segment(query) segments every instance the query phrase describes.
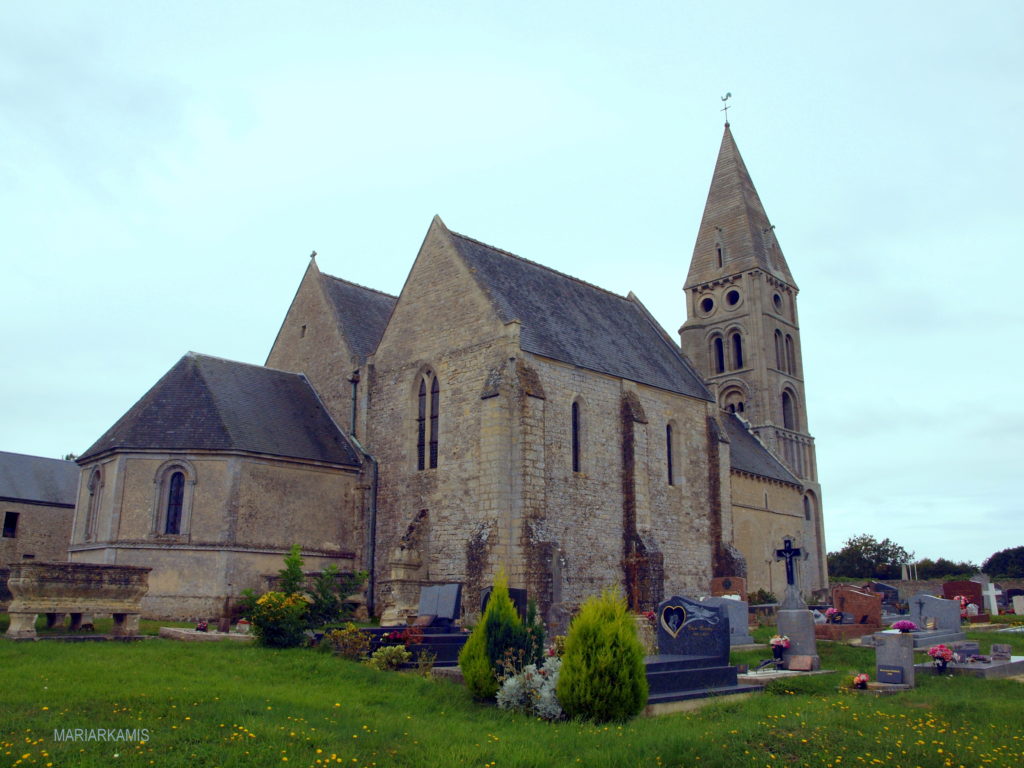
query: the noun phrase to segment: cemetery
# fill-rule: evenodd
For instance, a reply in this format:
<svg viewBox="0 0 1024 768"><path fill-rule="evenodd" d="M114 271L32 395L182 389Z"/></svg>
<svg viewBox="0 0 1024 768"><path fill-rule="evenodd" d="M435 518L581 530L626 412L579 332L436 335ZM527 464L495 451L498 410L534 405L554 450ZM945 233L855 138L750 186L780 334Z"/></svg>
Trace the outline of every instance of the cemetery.
<svg viewBox="0 0 1024 768"><path fill-rule="evenodd" d="M774 554L786 567L786 593L769 611L749 607L742 577L715 580L708 595L671 595L644 615L629 614L622 598L609 592L583 604L564 637L548 636L525 589L509 589L500 576L469 615L461 583L421 586L416 615L390 626L338 622L317 632L295 623L290 632L272 632L262 611L284 625L317 602L292 600L284 590L318 590L293 559L272 583L276 590L251 599L248 622L213 616L187 625L139 621L138 601L145 592L147 569L36 563L11 569L9 611L0 621L10 639L83 637L83 617L94 621L96 637L145 636L143 643L0 642L0 662L10 678L0 749L25 765L44 762L67 747L45 737L19 742L7 733L53 734L51 712L110 728L147 723L150 739L130 744L76 746L76 765L106 765L115 753L141 764L186 765L256 758L255 763L382 765L494 764L683 765L783 764L788 761L838 765L880 759L891 765L991 764L1018 765L1024 758L1024 744L1002 724L1019 719L1020 686L1024 680L1024 634L973 620L1024 603L1024 597L987 581L946 583L940 596L923 592L893 598L872 585L835 585L826 603L809 605L800 586L801 546L785 538ZM494 668L485 650L497 641L508 647ZM609 681L605 694L580 683L599 679Z"/></svg>

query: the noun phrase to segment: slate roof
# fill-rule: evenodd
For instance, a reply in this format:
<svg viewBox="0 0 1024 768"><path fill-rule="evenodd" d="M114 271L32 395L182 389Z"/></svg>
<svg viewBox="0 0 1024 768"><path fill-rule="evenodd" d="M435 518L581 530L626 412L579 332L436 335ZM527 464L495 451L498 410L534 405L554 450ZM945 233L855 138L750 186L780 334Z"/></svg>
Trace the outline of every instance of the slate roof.
<svg viewBox="0 0 1024 768"><path fill-rule="evenodd" d="M352 352L363 359L374 353L381 339L398 298L330 275L322 274L322 285L335 313L343 335L349 344Z"/></svg>
<svg viewBox="0 0 1024 768"><path fill-rule="evenodd" d="M153 449L185 452L195 450L240 451L353 466L361 464L357 452L329 416L315 391L304 376L189 352L92 446L77 460L81 463L99 454L116 449Z"/></svg>
<svg viewBox="0 0 1024 768"><path fill-rule="evenodd" d="M71 507L75 507L80 470L74 462L0 451L0 498L7 500L46 504Z"/></svg>
<svg viewBox="0 0 1024 768"><path fill-rule="evenodd" d="M521 324L520 347L526 351L598 372L705 400L714 400L705 386L678 348L637 299L618 295L451 231L452 242L490 298L503 322L518 320Z"/></svg>
<svg viewBox="0 0 1024 768"><path fill-rule="evenodd" d="M733 469L759 476L799 486L800 482L747 428L741 420L734 414L723 412L722 420L730 445L731 465Z"/></svg>
<svg viewBox="0 0 1024 768"><path fill-rule="evenodd" d="M760 268L795 288L794 281L761 201L733 137L730 127L726 124L686 283L686 288L703 283L711 276L732 274L749 269ZM716 245L719 241L723 247L725 260L722 267L718 267Z"/></svg>

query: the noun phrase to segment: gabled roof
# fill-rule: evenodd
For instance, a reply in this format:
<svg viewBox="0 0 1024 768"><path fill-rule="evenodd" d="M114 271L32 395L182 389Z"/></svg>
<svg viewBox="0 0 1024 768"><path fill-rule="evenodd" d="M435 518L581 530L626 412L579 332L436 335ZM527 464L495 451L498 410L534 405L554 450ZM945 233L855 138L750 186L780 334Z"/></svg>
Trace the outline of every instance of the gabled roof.
<svg viewBox="0 0 1024 768"><path fill-rule="evenodd" d="M398 298L330 275L320 274L325 294L331 304L337 318L341 332L350 346L352 352L363 360L375 352Z"/></svg>
<svg viewBox="0 0 1024 768"><path fill-rule="evenodd" d="M0 451L0 499L30 503L40 503L60 506L75 507L77 488L80 471L74 462Z"/></svg>
<svg viewBox="0 0 1024 768"><path fill-rule="evenodd" d="M502 322L521 322L520 347L526 351L594 371L705 400L714 399L679 349L656 323L638 300L618 295L459 234L450 231L452 243L489 297Z"/></svg>
<svg viewBox="0 0 1024 768"><path fill-rule="evenodd" d="M304 376L189 352L92 446L78 459L79 463L106 452L117 449L188 451L202 450L251 452L273 456L353 466L360 465L358 454L328 414L315 391Z"/></svg>
<svg viewBox="0 0 1024 768"><path fill-rule="evenodd" d="M794 485L801 486L800 482L760 441L735 414L723 412L722 419L730 445L730 456L732 469Z"/></svg>
<svg viewBox="0 0 1024 768"><path fill-rule="evenodd" d="M730 127L726 124L685 287L689 288L718 277L758 268L795 287L793 279L766 213L733 137ZM721 268L717 263L717 247L720 243L723 249L724 262Z"/></svg>

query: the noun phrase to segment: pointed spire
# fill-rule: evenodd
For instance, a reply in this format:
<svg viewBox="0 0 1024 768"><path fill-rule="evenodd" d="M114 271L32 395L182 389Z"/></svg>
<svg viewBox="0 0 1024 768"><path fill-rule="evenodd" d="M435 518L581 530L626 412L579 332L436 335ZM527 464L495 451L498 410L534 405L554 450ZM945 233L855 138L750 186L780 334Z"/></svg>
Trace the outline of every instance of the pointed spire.
<svg viewBox="0 0 1024 768"><path fill-rule="evenodd" d="M719 277L756 268L760 268L791 285L795 284L766 213L741 156L727 121L686 283L686 289Z"/></svg>

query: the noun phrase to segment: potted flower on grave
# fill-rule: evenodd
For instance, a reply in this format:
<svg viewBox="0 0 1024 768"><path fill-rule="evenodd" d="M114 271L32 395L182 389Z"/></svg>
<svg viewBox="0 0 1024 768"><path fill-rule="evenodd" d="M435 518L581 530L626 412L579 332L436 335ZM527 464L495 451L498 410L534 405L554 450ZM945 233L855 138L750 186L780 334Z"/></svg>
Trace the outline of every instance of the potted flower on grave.
<svg viewBox="0 0 1024 768"><path fill-rule="evenodd" d="M954 655L952 649L943 644L938 644L928 649L927 654L932 658L934 667L937 674L942 674L945 670L948 662L952 660Z"/></svg>
<svg viewBox="0 0 1024 768"><path fill-rule="evenodd" d="M841 624L843 620L843 612L833 607L826 608L825 614L829 623L837 624Z"/></svg>
<svg viewBox="0 0 1024 768"><path fill-rule="evenodd" d="M909 620L901 620L892 624L890 628L897 630L901 633L907 633L918 630L918 626L913 622Z"/></svg>
<svg viewBox="0 0 1024 768"><path fill-rule="evenodd" d="M859 673L853 677L852 686L856 689L866 689L870 678L868 674L864 673Z"/></svg>
<svg viewBox="0 0 1024 768"><path fill-rule="evenodd" d="M774 635L770 640L770 644L772 649L773 655L776 660L781 660L783 657L784 651L790 647L790 639L784 635Z"/></svg>

